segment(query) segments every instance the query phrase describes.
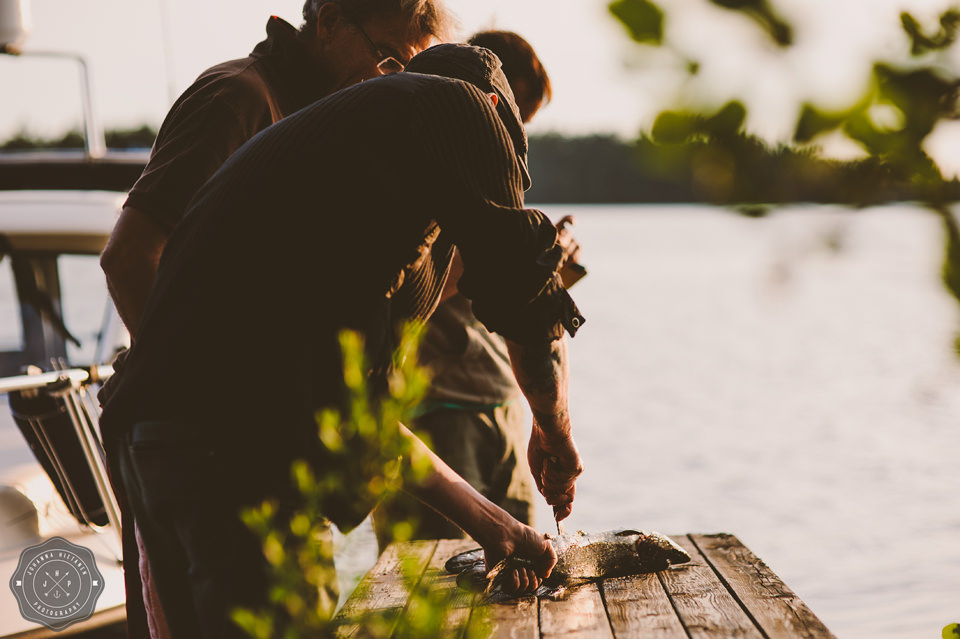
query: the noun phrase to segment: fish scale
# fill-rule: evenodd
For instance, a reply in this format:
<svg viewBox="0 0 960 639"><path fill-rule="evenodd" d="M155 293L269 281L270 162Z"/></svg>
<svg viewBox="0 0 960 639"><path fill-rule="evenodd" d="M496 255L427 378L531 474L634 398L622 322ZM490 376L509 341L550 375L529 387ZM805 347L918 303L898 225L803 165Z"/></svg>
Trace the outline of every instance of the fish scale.
<svg viewBox="0 0 960 639"><path fill-rule="evenodd" d="M556 552L558 560L551 574L533 594L540 597L552 595L565 586L587 581L661 571L673 565L687 562L691 558L683 549L661 533L624 529L593 533L561 534L548 539ZM488 602L505 600L512 597L502 589L500 577L513 567L520 565L530 566L529 560L514 556L507 557L489 570L485 566L482 548L454 555L445 564L446 571L458 575L457 582L461 587L473 590L482 590L487 594Z"/></svg>

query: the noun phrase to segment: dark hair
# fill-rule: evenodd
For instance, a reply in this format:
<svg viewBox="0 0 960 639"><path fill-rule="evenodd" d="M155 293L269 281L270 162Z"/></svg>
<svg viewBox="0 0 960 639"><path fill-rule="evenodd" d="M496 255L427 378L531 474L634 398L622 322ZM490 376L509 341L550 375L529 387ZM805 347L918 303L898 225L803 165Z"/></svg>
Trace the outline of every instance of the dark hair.
<svg viewBox="0 0 960 639"><path fill-rule="evenodd" d="M301 26L301 32L310 37L315 33L318 14L321 6L329 2L335 2L340 5L343 11L353 19L362 21L373 16L384 15L402 15L406 17L416 39L431 37L441 40L446 40L453 28L454 19L441 0L305 0L303 7L303 16L304 22Z"/></svg>
<svg viewBox="0 0 960 639"><path fill-rule="evenodd" d="M541 61L529 43L515 32L491 30L477 33L468 40L469 44L491 50L502 61L502 71L512 86L519 80L525 83L533 93L531 97L538 101L549 102L552 97L552 86L548 75Z"/></svg>

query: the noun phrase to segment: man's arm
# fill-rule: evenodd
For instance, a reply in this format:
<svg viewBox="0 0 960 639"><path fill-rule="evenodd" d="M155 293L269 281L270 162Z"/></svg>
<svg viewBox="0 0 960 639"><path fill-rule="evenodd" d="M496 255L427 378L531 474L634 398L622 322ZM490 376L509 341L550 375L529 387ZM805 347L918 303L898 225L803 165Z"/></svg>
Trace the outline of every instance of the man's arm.
<svg viewBox="0 0 960 639"><path fill-rule="evenodd" d="M404 485L406 490L454 522L483 547L487 566L491 567L510 554L533 560L534 566L517 568L507 580L509 591L512 579L512 590L517 593L529 592L539 587L543 578L548 577L557 560L553 547L536 530L519 522L499 507L481 495L406 428L401 425L401 435L410 439L412 464L422 459L428 462L429 471L425 477L416 483Z"/></svg>
<svg viewBox="0 0 960 639"><path fill-rule="evenodd" d="M100 259L101 266L106 276L108 289L122 320L133 338L139 325L146 302L156 276L159 260L167 240L167 234L153 221L137 209L127 206L122 211Z"/></svg>
<svg viewBox="0 0 960 639"><path fill-rule="evenodd" d="M562 338L535 346L530 346L507 340L507 345L513 369L521 389L528 401L533 415L533 423L528 450L528 461L538 489L553 508L558 521L570 515L575 494L575 480L583 471L582 461L573 438L568 407L568 365L565 339Z"/></svg>

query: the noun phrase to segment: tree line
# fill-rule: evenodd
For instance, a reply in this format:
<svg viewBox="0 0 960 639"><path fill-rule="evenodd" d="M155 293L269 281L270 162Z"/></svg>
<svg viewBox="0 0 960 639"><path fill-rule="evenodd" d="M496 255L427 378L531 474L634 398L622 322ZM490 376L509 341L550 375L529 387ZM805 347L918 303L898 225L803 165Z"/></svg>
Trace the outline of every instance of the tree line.
<svg viewBox="0 0 960 639"><path fill-rule="evenodd" d="M554 134L531 137L528 163L534 183L527 195L528 201L548 203L657 203L704 202L718 204L771 204L797 202L838 203L863 206L887 202L937 199L960 200L960 183L955 179L943 184L921 184L874 156L855 161L839 161L822 157L813 149L782 145L772 146L753 136L737 133L722 140L707 138L660 144L644 134L631 143L612 136L596 136L569 138Z"/></svg>
<svg viewBox="0 0 960 639"><path fill-rule="evenodd" d="M886 165L876 156L857 161L836 161L821 157L814 149L771 144L736 130L729 135L663 142L643 133L633 142L610 135L569 137L556 133L531 135L528 162L533 183L526 200L537 203L663 203L704 202L718 204L771 204L797 202L814 202L868 205L891 201L941 199L960 200L960 181L932 185L919 183ZM43 138L21 131L0 145L2 151L83 148L83 134L75 130L54 138ZM157 132L148 125L133 128L108 130L105 134L108 149L149 149Z"/></svg>

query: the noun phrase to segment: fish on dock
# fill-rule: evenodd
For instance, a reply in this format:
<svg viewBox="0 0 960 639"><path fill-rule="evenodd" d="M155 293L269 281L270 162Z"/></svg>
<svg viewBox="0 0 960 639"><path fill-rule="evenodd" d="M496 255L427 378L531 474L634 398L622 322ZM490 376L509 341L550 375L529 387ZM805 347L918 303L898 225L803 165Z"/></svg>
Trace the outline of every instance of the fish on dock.
<svg viewBox="0 0 960 639"><path fill-rule="evenodd" d="M533 594L539 597L552 596L565 587L582 582L661 571L673 565L688 562L690 558L686 551L663 534L626 529L592 533L560 534L554 537L547 537L555 549L558 560L551 574ZM461 587L472 590L481 590L486 594L488 602L502 601L511 597L502 590L501 575L506 574L510 568L528 563L520 557L508 557L489 569L485 565L482 548L454 555L445 564L445 569L450 573L458 575L457 582Z"/></svg>

